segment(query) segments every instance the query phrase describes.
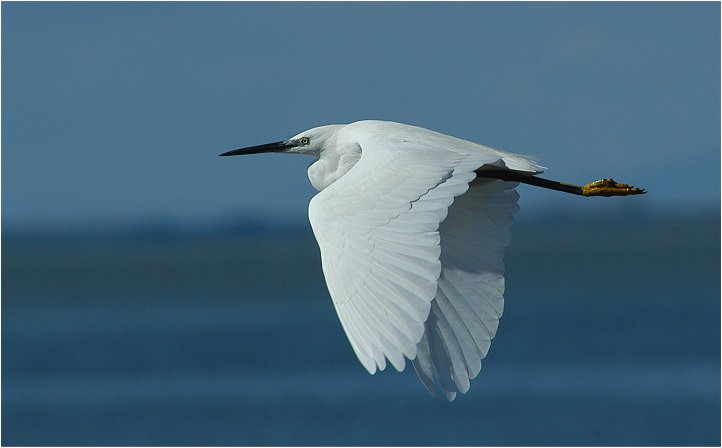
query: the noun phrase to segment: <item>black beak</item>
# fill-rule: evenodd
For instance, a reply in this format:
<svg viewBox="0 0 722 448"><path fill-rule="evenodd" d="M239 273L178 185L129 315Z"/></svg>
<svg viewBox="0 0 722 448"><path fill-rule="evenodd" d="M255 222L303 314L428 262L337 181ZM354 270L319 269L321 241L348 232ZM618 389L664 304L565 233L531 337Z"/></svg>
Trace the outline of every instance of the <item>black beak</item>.
<svg viewBox="0 0 722 448"><path fill-rule="evenodd" d="M220 156L226 156L243 155L263 153L270 152L283 152L294 146L286 141L277 142L254 146L233 150L220 154Z"/></svg>

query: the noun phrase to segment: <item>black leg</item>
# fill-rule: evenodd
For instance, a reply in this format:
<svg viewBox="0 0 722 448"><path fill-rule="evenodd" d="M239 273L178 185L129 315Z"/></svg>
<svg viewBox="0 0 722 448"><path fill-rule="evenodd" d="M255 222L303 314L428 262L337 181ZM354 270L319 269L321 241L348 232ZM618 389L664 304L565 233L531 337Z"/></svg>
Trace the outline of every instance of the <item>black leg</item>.
<svg viewBox="0 0 722 448"><path fill-rule="evenodd" d="M588 196L621 196L641 194L645 194L646 190L633 187L626 184L621 184L616 182L610 178L591 182L583 186L568 184L537 177L531 173L505 169L477 169L475 172L479 178L490 178L523 183L543 188L555 190L577 195Z"/></svg>

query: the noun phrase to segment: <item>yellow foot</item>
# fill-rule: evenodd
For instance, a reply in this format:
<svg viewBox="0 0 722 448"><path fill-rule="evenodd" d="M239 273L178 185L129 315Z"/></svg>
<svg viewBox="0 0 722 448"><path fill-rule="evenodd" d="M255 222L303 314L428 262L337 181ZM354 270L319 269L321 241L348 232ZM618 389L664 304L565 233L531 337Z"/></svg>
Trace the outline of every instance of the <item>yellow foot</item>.
<svg viewBox="0 0 722 448"><path fill-rule="evenodd" d="M637 188L629 185L615 182L613 179L609 178L591 182L581 187L582 195L587 196L621 196L641 194L645 194L646 190Z"/></svg>

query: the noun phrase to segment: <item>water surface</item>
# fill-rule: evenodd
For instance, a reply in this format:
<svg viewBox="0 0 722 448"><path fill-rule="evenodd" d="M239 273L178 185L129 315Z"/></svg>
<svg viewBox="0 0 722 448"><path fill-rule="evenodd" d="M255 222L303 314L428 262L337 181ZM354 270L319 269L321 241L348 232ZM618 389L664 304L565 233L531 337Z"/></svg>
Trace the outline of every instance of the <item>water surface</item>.
<svg viewBox="0 0 722 448"><path fill-rule="evenodd" d="M370 377L359 364L345 338L323 283L317 247L309 230L213 234L169 238L161 233L140 238L100 237L93 239L4 237L2 259L2 439L3 445L701 445L720 444L720 247L719 216L680 219L674 217L631 219L620 224L612 218L554 220L517 223L507 257L506 308L497 337L470 392L451 403L428 395L409 366L405 372L385 371Z"/></svg>

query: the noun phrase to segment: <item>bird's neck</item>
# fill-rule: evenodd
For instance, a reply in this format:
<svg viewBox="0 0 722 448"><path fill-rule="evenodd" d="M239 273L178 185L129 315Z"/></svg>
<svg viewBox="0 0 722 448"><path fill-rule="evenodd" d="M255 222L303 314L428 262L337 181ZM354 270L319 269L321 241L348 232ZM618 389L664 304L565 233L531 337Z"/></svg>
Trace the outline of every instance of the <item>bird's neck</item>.
<svg viewBox="0 0 722 448"><path fill-rule="evenodd" d="M308 176L311 183L316 190L321 191L343 176L357 163L361 156L361 149L358 144L354 143L350 145L336 146L329 147L321 152L318 160L309 166L308 171Z"/></svg>

